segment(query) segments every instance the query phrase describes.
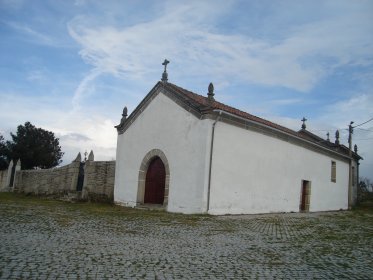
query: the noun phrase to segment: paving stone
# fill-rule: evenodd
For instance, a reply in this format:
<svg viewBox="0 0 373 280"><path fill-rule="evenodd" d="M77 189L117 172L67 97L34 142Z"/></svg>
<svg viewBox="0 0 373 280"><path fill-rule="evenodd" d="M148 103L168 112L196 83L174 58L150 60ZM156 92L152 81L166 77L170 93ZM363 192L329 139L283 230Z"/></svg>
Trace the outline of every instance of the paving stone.
<svg viewBox="0 0 373 280"><path fill-rule="evenodd" d="M370 279L373 274L373 267L371 266L373 242L371 234L373 217L361 216L349 212L302 214L298 213L290 214L250 215L213 217L198 216L189 221L187 216L176 217L166 214L154 215L150 218L146 216L117 215L113 216L87 213L82 210L69 211L61 206L58 211L46 211L44 207L0 204L0 279L189 279L325 279Z"/></svg>

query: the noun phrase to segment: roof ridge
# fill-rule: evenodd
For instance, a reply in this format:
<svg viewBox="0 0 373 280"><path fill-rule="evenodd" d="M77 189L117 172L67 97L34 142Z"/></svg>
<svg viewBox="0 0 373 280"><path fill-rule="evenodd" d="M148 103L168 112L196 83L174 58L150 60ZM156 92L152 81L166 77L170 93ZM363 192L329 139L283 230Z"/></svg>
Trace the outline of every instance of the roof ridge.
<svg viewBox="0 0 373 280"><path fill-rule="evenodd" d="M185 94L186 93L194 95L200 98L202 98L203 102L199 104L204 106L209 105L214 109L219 109L243 118L263 124L267 125L274 128L299 136L298 132L294 130L265 119L249 113L231 106L215 100L214 101L210 101L209 102L208 97L204 96L183 88L172 83L166 83L179 90L181 94ZM194 100L197 101L198 103L198 100Z"/></svg>

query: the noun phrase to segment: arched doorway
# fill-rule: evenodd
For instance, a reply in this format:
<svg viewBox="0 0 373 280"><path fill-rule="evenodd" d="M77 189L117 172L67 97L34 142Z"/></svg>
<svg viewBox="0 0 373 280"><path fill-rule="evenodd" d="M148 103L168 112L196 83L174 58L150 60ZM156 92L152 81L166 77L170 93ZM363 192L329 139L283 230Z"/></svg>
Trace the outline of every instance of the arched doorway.
<svg viewBox="0 0 373 280"><path fill-rule="evenodd" d="M162 161L159 157L155 157L150 163L148 167L146 175L145 186L144 203L159 204L163 204L164 200L165 190L166 172L165 167Z"/></svg>
<svg viewBox="0 0 373 280"><path fill-rule="evenodd" d="M146 179L148 171L149 171L149 167L157 158L160 159L164 167L165 172L164 195L162 204L160 197L158 203L163 205L161 206L167 209L168 205L169 188L170 182L170 169L168 161L166 156L162 150L158 149L153 149L146 154L143 159L139 167L138 182L137 198L136 202L138 206L139 206L145 203L153 203L145 200L145 191L146 187L145 187L147 179Z"/></svg>

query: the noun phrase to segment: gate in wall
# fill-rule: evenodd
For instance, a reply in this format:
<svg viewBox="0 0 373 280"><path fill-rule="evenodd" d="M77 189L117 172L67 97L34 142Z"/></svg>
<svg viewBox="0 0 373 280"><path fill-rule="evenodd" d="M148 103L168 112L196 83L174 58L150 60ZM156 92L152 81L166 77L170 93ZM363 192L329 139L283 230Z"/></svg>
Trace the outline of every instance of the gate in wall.
<svg viewBox="0 0 373 280"><path fill-rule="evenodd" d="M78 178L76 191L77 190L78 191L82 191L83 187L84 179L84 169L85 163L83 162L80 163Z"/></svg>

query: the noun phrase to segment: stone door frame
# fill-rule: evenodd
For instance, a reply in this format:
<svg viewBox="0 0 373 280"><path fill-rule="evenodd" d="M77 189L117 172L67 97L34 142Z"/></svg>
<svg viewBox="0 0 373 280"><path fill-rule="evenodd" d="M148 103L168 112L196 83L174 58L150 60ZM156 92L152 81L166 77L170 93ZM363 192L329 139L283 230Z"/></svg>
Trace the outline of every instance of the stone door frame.
<svg viewBox="0 0 373 280"><path fill-rule="evenodd" d="M146 176L149 165L155 157L159 157L163 163L164 165L166 174L165 181L164 201L162 206L167 209L168 203L170 175L169 163L165 155L161 150L157 149L153 149L147 153L143 159L139 169L138 180L137 201L137 205L143 205L144 203L145 188Z"/></svg>

